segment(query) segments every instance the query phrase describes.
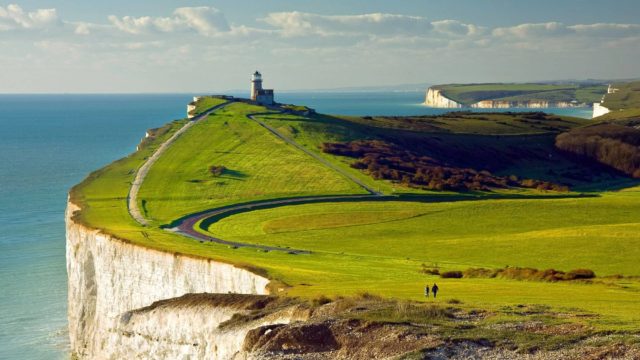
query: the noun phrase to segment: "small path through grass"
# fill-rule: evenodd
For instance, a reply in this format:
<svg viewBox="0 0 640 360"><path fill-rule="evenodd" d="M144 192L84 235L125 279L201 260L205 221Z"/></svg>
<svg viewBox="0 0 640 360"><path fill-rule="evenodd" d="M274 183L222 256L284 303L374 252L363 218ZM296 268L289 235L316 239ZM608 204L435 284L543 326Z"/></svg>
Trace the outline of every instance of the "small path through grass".
<svg viewBox="0 0 640 360"><path fill-rule="evenodd" d="M143 215L138 206L137 197L139 190L147 174L152 166L169 147L176 140L185 132L197 122L202 119L207 117L215 111L229 104L231 102L226 102L213 107L201 114L195 117L176 132L156 150L138 170L134 179L131 185L127 199L127 205L130 214L135 221L144 226L150 225L148 221Z"/></svg>

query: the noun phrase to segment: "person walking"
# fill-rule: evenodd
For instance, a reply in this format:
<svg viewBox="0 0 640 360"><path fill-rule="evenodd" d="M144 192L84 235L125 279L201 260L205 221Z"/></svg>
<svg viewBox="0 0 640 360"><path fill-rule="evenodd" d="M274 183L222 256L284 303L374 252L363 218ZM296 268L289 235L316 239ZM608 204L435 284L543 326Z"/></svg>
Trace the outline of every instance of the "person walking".
<svg viewBox="0 0 640 360"><path fill-rule="evenodd" d="M434 283L434 284L431 289L433 293L433 297L436 298L437 294L437 293L439 289L437 285L437 284Z"/></svg>
<svg viewBox="0 0 640 360"><path fill-rule="evenodd" d="M430 290L428 285L425 285L424 292L426 298L429 298L429 290Z"/></svg>

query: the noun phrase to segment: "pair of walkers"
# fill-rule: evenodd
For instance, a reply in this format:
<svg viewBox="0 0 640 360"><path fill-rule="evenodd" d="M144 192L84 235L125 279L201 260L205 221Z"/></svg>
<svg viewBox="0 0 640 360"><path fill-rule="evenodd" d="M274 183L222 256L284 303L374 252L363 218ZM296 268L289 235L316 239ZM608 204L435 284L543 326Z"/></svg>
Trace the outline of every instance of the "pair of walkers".
<svg viewBox="0 0 640 360"><path fill-rule="evenodd" d="M431 286L431 291L433 294L433 296L435 299L439 290L438 286L434 283L432 287ZM424 291L425 297L429 297L430 290L429 285L425 285Z"/></svg>

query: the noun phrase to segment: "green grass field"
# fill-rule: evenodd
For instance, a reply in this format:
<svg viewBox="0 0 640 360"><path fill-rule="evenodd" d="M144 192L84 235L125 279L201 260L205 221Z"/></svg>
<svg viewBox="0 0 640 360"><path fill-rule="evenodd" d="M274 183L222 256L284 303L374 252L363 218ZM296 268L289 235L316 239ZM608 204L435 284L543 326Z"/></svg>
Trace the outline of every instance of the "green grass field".
<svg viewBox="0 0 640 360"><path fill-rule="evenodd" d="M433 133L445 133L487 135L528 135L560 132L585 124L585 120L566 116L546 115L542 118L536 113L513 113L509 114L501 113L452 112L434 116L406 117L343 117L343 119L362 125L380 128L386 128Z"/></svg>
<svg viewBox="0 0 640 360"><path fill-rule="evenodd" d="M242 202L273 198L313 195L366 193L347 179L274 136L255 122L245 117L248 113L264 112L263 108L235 102L206 119L197 123L154 164L140 190L138 199L148 218L164 224L187 214L219 206ZM219 176L214 176L208 171L211 165L226 167L225 171Z"/></svg>
<svg viewBox="0 0 640 360"><path fill-rule="evenodd" d="M617 89L614 93L606 95L603 105L613 111L620 110L640 109L640 81L635 81L637 82L611 84L613 88Z"/></svg>
<svg viewBox="0 0 640 360"><path fill-rule="evenodd" d="M524 199L481 199L462 202L457 194L437 193L440 202L353 202L297 205L234 215L212 225L210 231L225 239L313 250L310 255L293 255L278 251L267 252L200 242L163 230L159 226L189 213L216 206L253 200L315 194L363 193L359 187L307 155L275 137L244 115L253 112L265 113L265 109L236 102L193 126L171 146L152 168L140 191L140 205L155 222L146 228L136 223L127 213L126 198L135 173L148 156L186 121L173 122L145 141L139 151L96 172L71 190L71 199L83 208L75 217L84 224L141 246L230 263L264 274L273 280L274 293L305 297L351 295L366 291L386 297L421 300L423 284L437 282L441 289L442 302L455 297L467 308L482 308L508 318L508 309L521 304L544 304L559 312L591 314L577 320L605 330L637 329L640 321L640 282L635 278L598 278L591 284L571 282L553 283L496 279L444 279L419 272L423 264L457 271L473 267L527 266L565 270L590 267L600 276L616 274L638 275L640 194L637 188L605 193L592 189L594 197L537 199L551 194L533 192L488 194L532 196ZM307 119L295 115L261 115L263 120L315 152L322 142L401 135L402 126L389 123L382 127L366 121L319 116ZM349 166L349 160L327 154L319 155L370 185L389 193L431 193L376 180ZM498 137L491 135L478 138L465 133L452 145L479 150L498 140L502 151L520 145L526 137ZM528 164L511 164L539 172L551 161L546 153L530 157ZM408 132L420 138L427 135L444 141L455 134ZM216 178L207 171L210 165L223 165L229 170ZM546 141L528 149L546 149ZM540 124L532 123L528 131L534 131ZM559 169L570 165L566 158Z"/></svg>
<svg viewBox="0 0 640 360"><path fill-rule="evenodd" d="M542 84L530 83L528 84L458 84L440 85L433 87L441 90L443 95L453 100L463 104L468 105L484 100L525 101L531 100L536 101L564 101L569 102L574 100L580 103L590 104L599 101L604 93L606 93L606 86L602 85L552 84Z"/></svg>
<svg viewBox="0 0 640 360"><path fill-rule="evenodd" d="M640 267L635 260L640 256L640 189L592 198L543 199L527 200L488 200L430 203L392 202L373 202L310 204L255 211L231 216L211 225L210 231L227 239L243 242L264 244L323 252L368 256L381 255L380 249L385 249L384 256L401 259L407 257L429 264L439 264L445 268L463 270L470 267L499 268L507 265L567 270L579 268L589 268L601 275L640 275Z"/></svg>

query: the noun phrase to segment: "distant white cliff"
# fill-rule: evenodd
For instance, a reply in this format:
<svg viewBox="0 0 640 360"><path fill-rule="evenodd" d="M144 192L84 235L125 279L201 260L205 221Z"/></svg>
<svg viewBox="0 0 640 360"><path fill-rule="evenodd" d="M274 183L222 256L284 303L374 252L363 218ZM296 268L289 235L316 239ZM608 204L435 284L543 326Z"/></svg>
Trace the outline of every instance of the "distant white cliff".
<svg viewBox="0 0 640 360"><path fill-rule="evenodd" d="M561 108L576 107L580 105L573 102L556 102L536 100L524 101L514 101L492 100L484 100L470 105L471 108L495 109L504 108L529 108L533 109L546 108Z"/></svg>
<svg viewBox="0 0 640 360"><path fill-rule="evenodd" d="M442 95L440 90L431 88L429 88L426 94L426 98L424 104L425 105L430 107L439 108L462 108L463 105Z"/></svg>
<svg viewBox="0 0 640 360"><path fill-rule="evenodd" d="M605 115L611 112L611 110L604 106L603 105L606 95L609 94L615 94L620 89L615 88L614 89L610 83L607 90L607 94L604 95L602 97L601 101L598 103L594 103L593 106L593 111L592 118L594 118Z"/></svg>
<svg viewBox="0 0 640 360"><path fill-rule="evenodd" d="M605 107L600 103L594 103L593 106L593 111L592 118L596 118L597 117L602 116L611 112L611 110Z"/></svg>
<svg viewBox="0 0 640 360"><path fill-rule="evenodd" d="M436 108L470 108L489 109L512 108L530 108L534 109L543 108L563 108L585 106L585 104L581 104L574 101L572 102L562 101L558 102L537 100L525 101L485 100L466 106L444 96L440 89L428 88L426 95L424 105Z"/></svg>

